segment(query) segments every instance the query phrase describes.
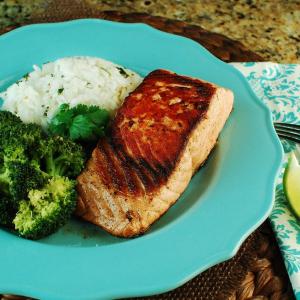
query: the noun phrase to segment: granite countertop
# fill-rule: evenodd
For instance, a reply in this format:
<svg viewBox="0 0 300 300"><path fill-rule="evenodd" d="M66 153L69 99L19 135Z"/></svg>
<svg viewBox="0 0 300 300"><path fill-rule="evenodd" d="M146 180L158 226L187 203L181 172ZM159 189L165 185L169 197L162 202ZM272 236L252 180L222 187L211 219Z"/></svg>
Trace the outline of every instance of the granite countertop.
<svg viewBox="0 0 300 300"><path fill-rule="evenodd" d="M96 5L99 10L117 10L123 12L147 12L151 14L186 21L193 24L199 25L208 30L223 34L235 40L241 41L247 48L259 54L267 60L283 63L300 63L300 0L242 0L230 0L226 1L210 0L146 0L142 1L136 0L85 0ZM10 25L20 24L29 19L32 13L36 13L43 12L49 2L44 0L30 1L32 0L0 0L0 29Z"/></svg>

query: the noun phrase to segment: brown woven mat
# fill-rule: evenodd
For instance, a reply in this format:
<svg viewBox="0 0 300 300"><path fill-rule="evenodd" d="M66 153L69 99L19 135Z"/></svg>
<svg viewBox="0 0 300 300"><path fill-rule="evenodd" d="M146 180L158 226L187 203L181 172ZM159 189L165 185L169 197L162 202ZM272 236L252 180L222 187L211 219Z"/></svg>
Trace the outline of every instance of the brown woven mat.
<svg viewBox="0 0 300 300"><path fill-rule="evenodd" d="M234 258L209 269L179 288L167 293L156 296L141 298L139 299L172 299L179 300L183 299L200 300L248 300L253 299L290 300L294 299L290 283L277 245L268 221L266 221L261 227L248 237ZM100 12L96 6L88 6L82 1L62 0L64 1L51 1L44 14L32 17L29 23L53 22L81 18L100 18L124 22L143 22L162 30L191 38L200 43L215 55L224 61L263 61L262 57L248 50L240 43L232 40L220 34L209 32L198 26L190 25L184 22L166 19L138 13L124 14L113 11ZM0 295L0 299L12 300L25 298L9 295ZM4 31L14 29L10 27Z"/></svg>

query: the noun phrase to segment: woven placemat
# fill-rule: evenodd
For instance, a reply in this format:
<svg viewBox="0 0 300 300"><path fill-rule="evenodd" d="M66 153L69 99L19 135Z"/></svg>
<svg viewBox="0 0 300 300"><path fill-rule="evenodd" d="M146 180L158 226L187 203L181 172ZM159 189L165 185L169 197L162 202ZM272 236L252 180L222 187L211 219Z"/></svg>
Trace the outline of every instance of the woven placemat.
<svg viewBox="0 0 300 300"><path fill-rule="evenodd" d="M248 300L252 299L293 300L294 296L279 250L268 220L247 238L234 258L211 268L196 277L181 287L170 292L155 296L138 299L152 299L179 300L183 299L200 300ZM43 14L32 16L27 23L37 23L54 22L82 18L100 18L124 22L143 22L159 29L188 37L200 43L215 55L226 62L257 61L263 61L262 57L248 50L239 42L234 41L223 35L207 31L200 27L183 22L139 13L124 14L114 11L100 12L96 6L87 5L84 1L58 0L51 1ZM0 295L0 299L11 300L27 298L9 295ZM16 27L9 27L2 31L6 32Z"/></svg>

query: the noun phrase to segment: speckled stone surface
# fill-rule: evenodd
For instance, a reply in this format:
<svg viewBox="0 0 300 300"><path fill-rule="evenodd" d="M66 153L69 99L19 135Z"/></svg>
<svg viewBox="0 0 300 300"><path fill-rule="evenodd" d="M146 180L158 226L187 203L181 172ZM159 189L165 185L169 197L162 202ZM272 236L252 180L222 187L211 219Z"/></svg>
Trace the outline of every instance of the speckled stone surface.
<svg viewBox="0 0 300 300"><path fill-rule="evenodd" d="M199 25L208 30L221 33L235 40L241 41L245 46L261 55L264 59L284 63L300 63L300 0L229 0L225 1L211 0L145 0L141 1L135 0L84 0L94 5L98 10L118 10L122 12L146 12L153 15L157 15L180 20ZM31 14L41 12L45 9L49 1L41 0L34 1L28 0L10 0L6 1L0 0L0 27L22 23L23 20L29 19Z"/></svg>

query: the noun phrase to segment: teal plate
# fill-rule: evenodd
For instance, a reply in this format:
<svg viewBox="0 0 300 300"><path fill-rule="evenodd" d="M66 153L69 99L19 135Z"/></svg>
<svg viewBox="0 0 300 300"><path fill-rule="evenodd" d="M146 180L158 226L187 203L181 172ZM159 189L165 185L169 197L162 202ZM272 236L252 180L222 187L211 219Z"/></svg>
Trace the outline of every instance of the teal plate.
<svg viewBox="0 0 300 300"><path fill-rule="evenodd" d="M128 67L143 75L157 68L165 68L179 73L200 78L234 90L235 99L234 109L208 162L193 178L187 189L177 202L143 237L126 240L113 237L96 227L74 219L57 233L41 241L29 241L18 237L4 229L0 229L0 293L11 293L46 299L104 299L157 294L176 288L206 269L232 257L246 237L266 219L272 207L275 179L282 160L282 150L272 125L271 115L266 107L258 100L241 74L232 67L219 60L192 40L162 32L143 24L126 24L90 19L62 23L33 25L20 28L0 37L0 87L1 91L31 70L33 64L40 64L66 56L81 55L101 57Z"/></svg>

